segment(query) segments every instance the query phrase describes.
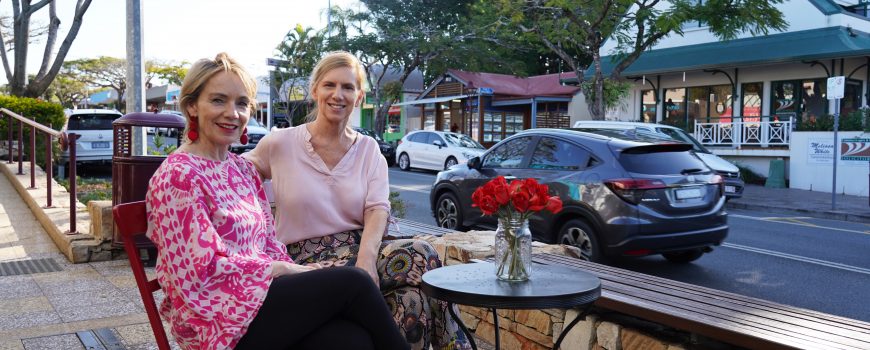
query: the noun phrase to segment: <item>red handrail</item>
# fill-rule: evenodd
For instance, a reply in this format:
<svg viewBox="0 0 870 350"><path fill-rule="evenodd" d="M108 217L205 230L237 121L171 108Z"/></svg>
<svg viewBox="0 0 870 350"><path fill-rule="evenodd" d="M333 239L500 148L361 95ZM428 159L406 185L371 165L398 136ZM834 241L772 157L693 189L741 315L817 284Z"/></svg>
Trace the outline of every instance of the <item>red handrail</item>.
<svg viewBox="0 0 870 350"><path fill-rule="evenodd" d="M45 170L47 183L46 187L47 195L47 200L45 208L52 208L53 199L52 192L53 171L52 152L53 138L61 138L61 132L38 123L34 120L28 119L6 108L0 108L0 116L7 115L8 138L7 143L8 147L7 161L10 165L13 161L12 149L13 143L13 120L18 120L18 175L23 175L23 155L24 151L23 138L23 131L25 123L30 129L30 172L31 178L30 189L36 189L35 176L36 148L36 136L38 131L46 135L46 161ZM70 187L70 229L67 234L77 234L76 219L76 205L77 201L76 184L76 140L82 135L68 134L69 144L73 146L70 150L70 167L69 171Z"/></svg>

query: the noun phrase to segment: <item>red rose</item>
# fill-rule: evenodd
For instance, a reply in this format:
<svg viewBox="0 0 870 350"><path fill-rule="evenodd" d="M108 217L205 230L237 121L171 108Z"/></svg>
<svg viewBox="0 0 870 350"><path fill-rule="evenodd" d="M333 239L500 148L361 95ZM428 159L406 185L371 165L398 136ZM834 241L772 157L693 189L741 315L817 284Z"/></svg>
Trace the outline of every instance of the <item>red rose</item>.
<svg viewBox="0 0 870 350"><path fill-rule="evenodd" d="M554 214L555 214L562 210L563 203L562 202L559 197L554 196L549 198L547 202L546 209Z"/></svg>
<svg viewBox="0 0 870 350"><path fill-rule="evenodd" d="M512 194L511 199L514 208L517 212L524 213L529 210L530 200L531 197L527 191L521 190Z"/></svg>
<svg viewBox="0 0 870 350"><path fill-rule="evenodd" d="M496 203L495 199L491 196L486 196L481 199L479 206L484 215L491 215L497 212L499 207L498 203Z"/></svg>
<svg viewBox="0 0 870 350"><path fill-rule="evenodd" d="M529 210L534 211L539 211L545 208L548 201L550 197L548 193L548 186L544 184L538 184L534 189L532 196L530 200L530 206Z"/></svg>
<svg viewBox="0 0 870 350"><path fill-rule="evenodd" d="M487 185L492 184L493 193L495 200L499 206L507 205L510 201L510 190L509 186L507 182L503 176L500 176L491 181Z"/></svg>

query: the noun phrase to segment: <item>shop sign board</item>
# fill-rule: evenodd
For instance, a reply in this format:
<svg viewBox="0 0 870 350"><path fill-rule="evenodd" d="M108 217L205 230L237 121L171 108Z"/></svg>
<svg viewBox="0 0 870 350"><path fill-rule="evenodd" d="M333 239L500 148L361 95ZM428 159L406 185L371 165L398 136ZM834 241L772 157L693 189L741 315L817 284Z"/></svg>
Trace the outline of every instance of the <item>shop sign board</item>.
<svg viewBox="0 0 870 350"><path fill-rule="evenodd" d="M870 138L851 138L841 140L839 150L839 156L844 165L855 164L859 162L866 162L870 161ZM810 138L808 144L808 163L823 164L831 164L833 161L833 156L834 148L832 139L828 138Z"/></svg>

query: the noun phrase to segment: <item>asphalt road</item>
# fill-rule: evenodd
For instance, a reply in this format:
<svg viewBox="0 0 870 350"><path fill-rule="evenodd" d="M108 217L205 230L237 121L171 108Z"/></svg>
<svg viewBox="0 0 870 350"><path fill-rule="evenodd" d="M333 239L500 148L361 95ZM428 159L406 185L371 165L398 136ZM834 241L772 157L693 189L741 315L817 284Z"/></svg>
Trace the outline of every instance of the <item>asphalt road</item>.
<svg viewBox="0 0 870 350"><path fill-rule="evenodd" d="M618 260L610 263L617 267L689 283L870 322L870 303L867 299L870 288L870 255L866 252L870 244L870 224L848 222L735 210L729 210L730 233L724 244L692 264L680 265L670 263L660 256ZM428 203L428 193L436 173L420 171L404 172L395 167L390 169L391 190L398 191L408 207L407 219L435 225Z"/></svg>

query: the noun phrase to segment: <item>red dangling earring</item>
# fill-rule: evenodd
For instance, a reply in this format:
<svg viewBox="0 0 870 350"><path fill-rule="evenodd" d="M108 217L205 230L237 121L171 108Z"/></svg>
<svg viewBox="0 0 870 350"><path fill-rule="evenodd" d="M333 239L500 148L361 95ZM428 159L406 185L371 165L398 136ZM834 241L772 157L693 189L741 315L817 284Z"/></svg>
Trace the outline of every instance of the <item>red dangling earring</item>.
<svg viewBox="0 0 870 350"><path fill-rule="evenodd" d="M189 126L187 134L188 139L192 142L196 141L198 139L197 122L197 118L195 117L191 117L191 123Z"/></svg>
<svg viewBox="0 0 870 350"><path fill-rule="evenodd" d="M240 143L243 145L247 145L249 139L247 134L247 130L246 126L243 130L243 132L240 138Z"/></svg>

